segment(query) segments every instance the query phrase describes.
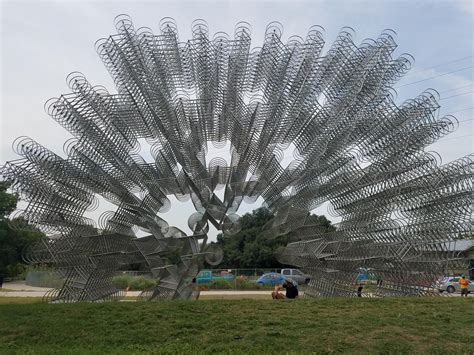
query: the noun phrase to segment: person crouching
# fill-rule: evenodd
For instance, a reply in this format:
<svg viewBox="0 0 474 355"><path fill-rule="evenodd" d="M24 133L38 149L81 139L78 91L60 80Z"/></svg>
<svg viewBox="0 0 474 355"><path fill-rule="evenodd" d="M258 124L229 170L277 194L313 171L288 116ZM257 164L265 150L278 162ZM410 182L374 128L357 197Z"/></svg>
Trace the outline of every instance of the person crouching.
<svg viewBox="0 0 474 355"><path fill-rule="evenodd" d="M293 282L291 280L287 279L282 285L276 285L273 292L272 293L272 298L275 299L294 299L298 297L298 289L297 285ZM282 289L286 289L286 295L284 295L278 291Z"/></svg>

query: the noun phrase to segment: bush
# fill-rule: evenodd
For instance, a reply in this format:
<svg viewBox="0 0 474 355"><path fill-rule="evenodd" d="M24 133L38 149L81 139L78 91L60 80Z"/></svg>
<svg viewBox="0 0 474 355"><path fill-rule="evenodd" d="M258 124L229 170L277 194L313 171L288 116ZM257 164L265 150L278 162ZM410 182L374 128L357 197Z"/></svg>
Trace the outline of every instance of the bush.
<svg viewBox="0 0 474 355"><path fill-rule="evenodd" d="M223 280L215 281L207 286L211 289L218 290L270 290L274 287L270 285L267 286L256 283L254 280L249 280L245 277L241 276L237 276L233 281ZM205 290L203 286L201 286L201 290Z"/></svg>
<svg viewBox="0 0 474 355"><path fill-rule="evenodd" d="M271 289L274 287L270 285L262 285L253 280L249 280L243 277L237 277L236 282L236 289L241 290L266 290Z"/></svg>
<svg viewBox="0 0 474 355"><path fill-rule="evenodd" d="M124 275L121 275L113 277L112 282L117 288L122 289L126 289L128 286L129 288L129 283L131 283L131 276Z"/></svg>
<svg viewBox="0 0 474 355"><path fill-rule="evenodd" d="M140 291L147 290L152 288L158 284L157 280L155 280L145 276L118 275L118 276L113 277L112 282L117 288L122 289L136 290Z"/></svg>
<svg viewBox="0 0 474 355"><path fill-rule="evenodd" d="M24 264L20 263L15 263L17 264L12 264L7 266L6 269L6 274L7 276L17 278L21 280L25 280L26 278L27 273L29 270L28 266Z"/></svg>
<svg viewBox="0 0 474 355"><path fill-rule="evenodd" d="M231 290L235 288L234 285L234 281L220 280L216 281L215 281L209 286L213 289L227 290Z"/></svg>
<svg viewBox="0 0 474 355"><path fill-rule="evenodd" d="M140 277L132 277L132 281L130 285L130 289L133 290L147 290L152 288L157 285L157 281L143 276L138 276Z"/></svg>

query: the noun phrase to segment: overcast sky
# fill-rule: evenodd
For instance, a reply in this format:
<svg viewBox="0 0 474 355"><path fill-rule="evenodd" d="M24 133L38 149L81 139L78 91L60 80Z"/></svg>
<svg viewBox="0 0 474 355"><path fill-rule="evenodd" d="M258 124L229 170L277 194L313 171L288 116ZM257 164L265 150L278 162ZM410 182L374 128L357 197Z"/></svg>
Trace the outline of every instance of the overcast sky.
<svg viewBox="0 0 474 355"><path fill-rule="evenodd" d="M193 1L189 2L167 1L1 1L1 131L0 164L17 157L11 149L11 143L17 136L28 136L61 155L63 142L69 137L68 133L44 112L43 106L47 99L69 92L64 78L72 71L81 71L93 85L105 85L110 92L115 92L112 81L94 49L94 44L97 39L116 33L113 22L115 15L125 13L131 16L136 27L148 27L157 32L160 18L173 17L178 25L180 41L191 37L191 22L200 17L208 22L211 35L219 30L233 34L234 25L240 21L248 21L252 27L253 46L261 46L266 25L272 21L280 21L284 27L283 40L292 35L305 36L309 27L316 24L325 27L326 49L331 45L342 26L355 28L357 44L369 37L376 38L382 30L389 28L397 32L398 54L409 53L416 59L414 69L396 85L399 103L416 96L428 88L436 89L442 97L440 115L454 112L460 122L458 130L430 147L441 155L444 163L471 153L473 149L473 34L474 0L448 1L332 1ZM192 212L192 206L176 203L164 218L186 231L186 220L181 216ZM260 206L246 205L239 210L240 214ZM109 206L103 205L99 210L106 210Z"/></svg>

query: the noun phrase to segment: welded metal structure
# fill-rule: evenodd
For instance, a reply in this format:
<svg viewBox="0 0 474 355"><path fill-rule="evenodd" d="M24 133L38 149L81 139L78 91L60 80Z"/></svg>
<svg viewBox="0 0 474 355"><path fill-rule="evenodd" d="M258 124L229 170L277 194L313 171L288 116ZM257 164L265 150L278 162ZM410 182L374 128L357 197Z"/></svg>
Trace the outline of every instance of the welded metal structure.
<svg viewBox="0 0 474 355"><path fill-rule="evenodd" d="M113 94L102 87L93 87L81 73L72 73L67 80L72 92L46 102L47 113L74 136L64 144L65 158L50 151L29 138L18 138L13 147L22 158L5 163L0 172L29 204L20 216L53 236L32 247L25 257L32 262L54 264L66 279L64 287L49 294L50 301L97 301L121 296L111 282L112 275L124 265L142 261L160 282L154 290L142 293L142 299L189 298L197 294L189 283L198 270L198 258L202 255L217 265L223 253L206 243L210 223L228 235L240 231L238 211L241 201L254 202L261 196L276 217L263 228L269 238L288 233L291 241L279 255L280 261L300 267L313 276L305 294L311 296L356 296L354 282L360 268L369 269L380 281L370 295L429 295L437 278L454 266L463 266L464 261L449 245L471 236L472 157L465 157L446 165L424 148L456 129L457 121L453 116L439 117L438 93L431 89L399 106L395 102L393 86L411 67L410 55L393 56L396 45L393 32L387 29L377 38L354 45L352 29L344 27L325 53L322 27L313 26L304 39L294 36L283 42L281 24L268 24L261 49L251 49L251 29L247 23L237 23L233 37L220 32L211 37L205 21L195 20L190 40L180 41L174 20L163 18L157 35L147 28L135 29L129 17L122 15L116 18L117 33L96 43L97 52L113 78L118 92ZM182 201L191 200L196 210L189 218L190 234L168 224L164 213L170 208L170 194ZM332 232L312 223L308 212L329 200L332 212L343 219ZM96 207L101 197L117 206L117 210L103 213L97 223L83 215ZM229 145L228 158L207 159L208 152ZM151 158L139 154L142 143L151 144ZM294 159L288 164L281 162L287 149L294 149ZM135 236L138 229L148 233L144 238ZM223 199L215 195L218 189L224 189Z"/></svg>

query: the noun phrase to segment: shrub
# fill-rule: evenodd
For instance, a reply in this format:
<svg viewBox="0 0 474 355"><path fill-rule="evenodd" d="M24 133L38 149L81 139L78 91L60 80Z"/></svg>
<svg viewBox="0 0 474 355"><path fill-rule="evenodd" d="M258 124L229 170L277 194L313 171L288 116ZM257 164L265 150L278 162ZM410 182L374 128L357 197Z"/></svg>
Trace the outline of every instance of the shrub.
<svg viewBox="0 0 474 355"><path fill-rule="evenodd" d="M249 280L245 278L241 277L236 278L236 289L241 290L266 290L271 289L274 287L270 285L262 285L258 283L254 280Z"/></svg>
<svg viewBox="0 0 474 355"><path fill-rule="evenodd" d="M157 285L157 280L155 280L145 276L116 275L118 276L113 277L112 282L117 288L122 289L137 290L141 291L150 289Z"/></svg>
<svg viewBox="0 0 474 355"><path fill-rule="evenodd" d="M29 269L27 265L20 263L15 263L17 264L8 265L6 268L6 275L11 277L15 277L21 280L25 280Z"/></svg>
<svg viewBox="0 0 474 355"><path fill-rule="evenodd" d="M138 276L140 277L132 277L132 280L130 284L130 289L135 290L147 290L152 288L157 285L157 284L156 280L142 276Z"/></svg>
<svg viewBox="0 0 474 355"><path fill-rule="evenodd" d="M246 290L253 289L252 285L250 281L242 277L238 277L237 279L236 277L236 289L242 290ZM256 282L255 285L257 285Z"/></svg>
<svg viewBox="0 0 474 355"><path fill-rule="evenodd" d="M126 289L129 285L130 280L131 282L131 276L124 275L121 275L113 277L112 282L117 288L122 289Z"/></svg>
<svg viewBox="0 0 474 355"><path fill-rule="evenodd" d="M208 285L210 289L219 290L270 290L274 287L270 285L262 285L257 283L253 280L249 280L242 276L238 276L233 281L223 280L215 281L211 284ZM201 290L205 290L203 286L201 286Z"/></svg>
<svg viewBox="0 0 474 355"><path fill-rule="evenodd" d="M213 289L219 289L230 290L235 288L234 285L234 281L220 280L216 281L215 281L209 286Z"/></svg>

